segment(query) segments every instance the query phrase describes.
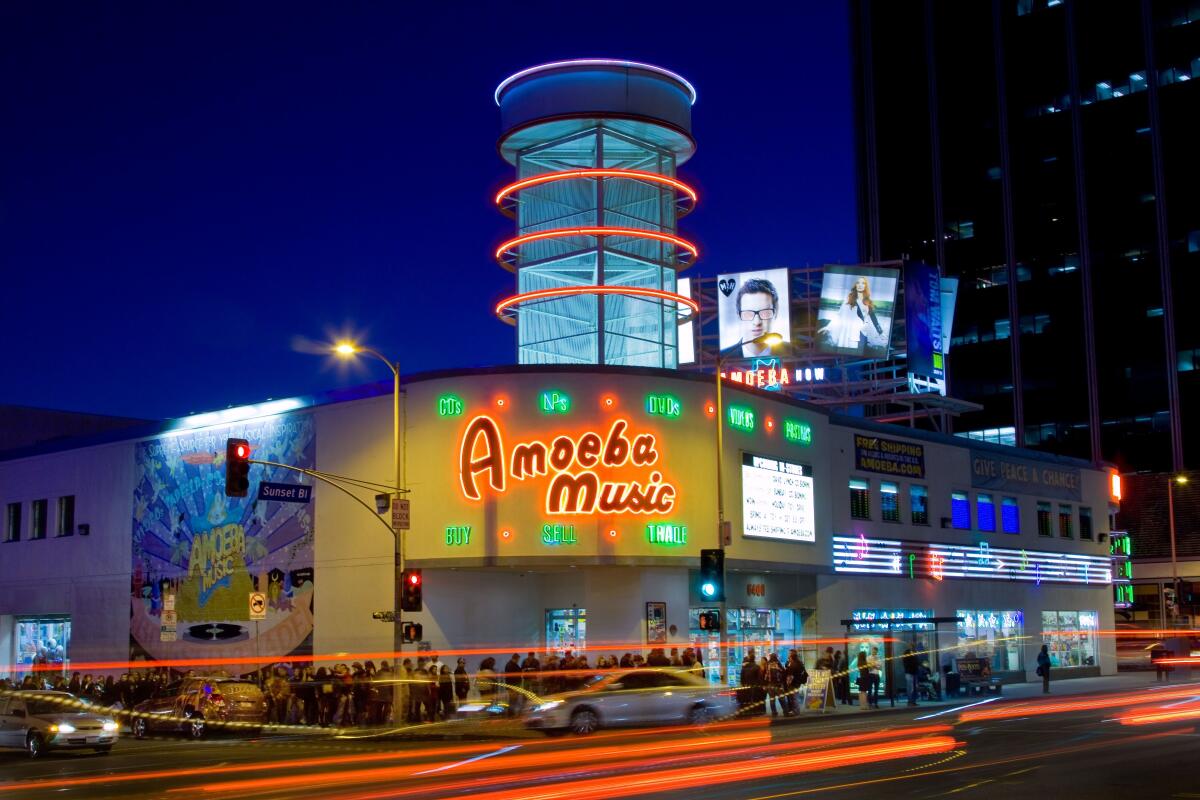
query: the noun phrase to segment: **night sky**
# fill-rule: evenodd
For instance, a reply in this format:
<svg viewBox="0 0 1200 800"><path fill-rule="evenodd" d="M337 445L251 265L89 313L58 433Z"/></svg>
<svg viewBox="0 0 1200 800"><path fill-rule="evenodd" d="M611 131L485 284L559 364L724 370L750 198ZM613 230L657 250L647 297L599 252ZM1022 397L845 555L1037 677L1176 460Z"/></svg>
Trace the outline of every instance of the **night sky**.
<svg viewBox="0 0 1200 800"><path fill-rule="evenodd" d="M505 76L527 66L568 57L609 57L648 61L681 73L698 88L692 123L699 151L679 172L700 191L700 204L679 228L702 249L694 274L855 259L853 156L847 21L843 3L665 5L658 20L650 3L521 3L10 2L0 4L0 259L4 287L1 320L5 342L0 402L150 418L177 416L386 378L381 363L353 370L296 350L296 336L322 341L341 331L356 333L413 371L515 362L514 330L494 319L490 307L514 289L514 278L491 261L492 248L514 228L491 204L492 192L513 177L494 149L499 123L492 90Z"/></svg>

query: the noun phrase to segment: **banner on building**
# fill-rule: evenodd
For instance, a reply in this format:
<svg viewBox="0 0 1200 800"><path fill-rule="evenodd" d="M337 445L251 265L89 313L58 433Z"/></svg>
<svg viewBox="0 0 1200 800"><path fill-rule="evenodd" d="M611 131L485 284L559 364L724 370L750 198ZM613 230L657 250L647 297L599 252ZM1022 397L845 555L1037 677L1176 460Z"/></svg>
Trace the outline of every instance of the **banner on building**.
<svg viewBox="0 0 1200 800"><path fill-rule="evenodd" d="M292 482L286 469L255 465L250 472L251 486L246 498L225 497L225 439L233 437L249 440L253 459L315 468L315 436L310 415L271 418L166 436L136 444L133 508L131 610L131 660L179 658L201 661L208 657L284 656L311 653L313 584L313 505L258 500L258 482ZM247 597L254 591L266 596L265 619L251 626ZM173 617L177 634L169 640L160 634Z"/></svg>
<svg viewBox="0 0 1200 800"><path fill-rule="evenodd" d="M892 268L838 265L825 265L818 314L817 347L820 352L836 355L857 356L882 359L888 357L895 306L895 298L900 272Z"/></svg>
<svg viewBox="0 0 1200 800"><path fill-rule="evenodd" d="M904 266L904 288L907 364L908 371L915 375L940 381L945 380L945 370L942 342L942 297L939 268L917 261L905 261Z"/></svg>
<svg viewBox="0 0 1200 800"><path fill-rule="evenodd" d="M719 344L722 356L728 359L763 359L786 357L790 352L791 334L789 274L786 268L718 275L717 283L718 290ZM754 340L772 333L780 335L782 342L777 345L753 344Z"/></svg>
<svg viewBox="0 0 1200 800"><path fill-rule="evenodd" d="M855 469L862 471L867 471L894 476L923 479L925 475L924 450L923 445L860 434L854 434L855 452Z"/></svg>
<svg viewBox="0 0 1200 800"><path fill-rule="evenodd" d="M1081 472L1078 468L1007 457L981 451L971 450L971 488L1036 495L1043 497L1079 501L1081 497Z"/></svg>

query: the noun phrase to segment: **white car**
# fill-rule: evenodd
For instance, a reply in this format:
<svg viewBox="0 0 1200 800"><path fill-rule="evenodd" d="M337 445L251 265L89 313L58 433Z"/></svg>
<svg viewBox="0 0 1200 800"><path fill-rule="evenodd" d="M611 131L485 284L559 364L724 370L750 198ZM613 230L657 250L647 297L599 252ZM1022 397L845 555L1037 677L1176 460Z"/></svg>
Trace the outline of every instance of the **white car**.
<svg viewBox="0 0 1200 800"><path fill-rule="evenodd" d="M119 725L110 715L89 709L87 703L68 693L55 691L14 691L0 695L0 747L24 749L29 756L36 758L51 749L92 749L101 753L108 753L119 738Z"/></svg>
<svg viewBox="0 0 1200 800"><path fill-rule="evenodd" d="M667 668L642 668L615 672L594 678L580 690L546 696L526 714L525 723L528 728L554 733L568 731L583 735L591 733L602 727L613 727L684 723L701 724L732 717L738 712L733 689L715 686L687 671Z"/></svg>

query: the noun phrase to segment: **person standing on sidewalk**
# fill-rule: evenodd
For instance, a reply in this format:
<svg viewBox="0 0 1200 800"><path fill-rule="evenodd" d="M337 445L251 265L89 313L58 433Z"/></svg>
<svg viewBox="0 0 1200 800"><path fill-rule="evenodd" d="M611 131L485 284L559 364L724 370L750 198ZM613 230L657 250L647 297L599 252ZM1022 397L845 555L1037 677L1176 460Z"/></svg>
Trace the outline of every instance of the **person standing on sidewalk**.
<svg viewBox="0 0 1200 800"><path fill-rule="evenodd" d="M868 671L870 679L869 688L869 700L872 707L879 708L878 700L881 681L881 664L878 653L878 647L872 647L868 661Z"/></svg>
<svg viewBox="0 0 1200 800"><path fill-rule="evenodd" d="M1050 672L1051 662L1048 653L1048 646L1043 644L1040 651L1037 656L1037 674L1042 677L1043 685L1043 693L1050 693Z"/></svg>
<svg viewBox="0 0 1200 800"><path fill-rule="evenodd" d="M911 645L909 645L904 652L902 659L902 663L908 685L908 706L917 706L920 667L918 658Z"/></svg>
<svg viewBox="0 0 1200 800"><path fill-rule="evenodd" d="M838 650L834 653L832 667L835 696L837 700L843 704L851 704L850 695L849 665L842 651Z"/></svg>

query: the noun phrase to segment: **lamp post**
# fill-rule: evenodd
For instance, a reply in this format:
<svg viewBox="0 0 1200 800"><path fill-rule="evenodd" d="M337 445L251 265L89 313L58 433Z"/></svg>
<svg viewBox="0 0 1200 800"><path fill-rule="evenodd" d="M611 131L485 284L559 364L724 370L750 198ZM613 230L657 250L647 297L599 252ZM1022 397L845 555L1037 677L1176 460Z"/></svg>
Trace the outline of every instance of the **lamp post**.
<svg viewBox="0 0 1200 800"><path fill-rule="evenodd" d="M1168 506L1169 534L1171 554L1172 585L1176 615L1178 615L1179 603L1179 581L1176 551L1176 536L1173 495L1175 484L1184 485L1188 484L1188 477L1182 474L1172 476L1168 476L1167 484L1168 490Z"/></svg>
<svg viewBox="0 0 1200 800"><path fill-rule="evenodd" d="M361 353L371 355L386 364L393 374L393 452L394 486L391 498L391 508L393 512L397 508L403 492L402 482L401 423L400 403L401 391L399 362L390 360L374 349L349 342L340 342L333 349L334 353L347 359ZM397 721L403 718L404 711L400 708L401 690L402 685L399 681L403 640L402 611L402 584L405 565L404 531L393 525L394 547L393 669L394 683L393 715Z"/></svg>
<svg viewBox="0 0 1200 800"><path fill-rule="evenodd" d="M719 349L716 360L715 375L716 466L717 488L717 546L724 556L725 544L725 518L723 494L723 463L724 459L723 426L723 402L721 369L724 362L732 352L733 347L730 354L721 355ZM720 679L723 684L728 684L727 653L727 603L723 590L718 610L720 623L718 627ZM772 347L782 342L784 337L777 333L765 333L748 341L741 341L735 347L739 349L744 344L760 344Z"/></svg>

